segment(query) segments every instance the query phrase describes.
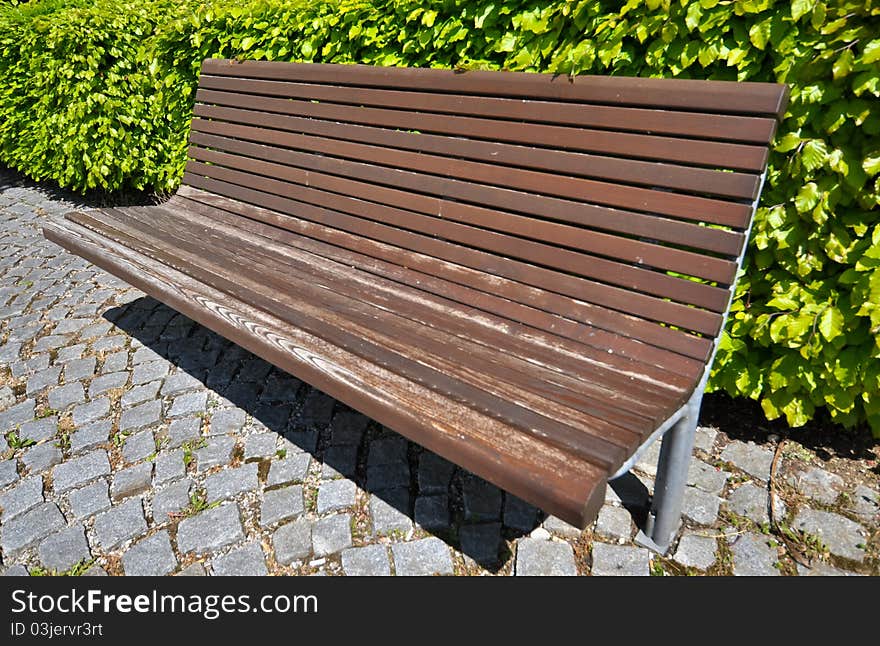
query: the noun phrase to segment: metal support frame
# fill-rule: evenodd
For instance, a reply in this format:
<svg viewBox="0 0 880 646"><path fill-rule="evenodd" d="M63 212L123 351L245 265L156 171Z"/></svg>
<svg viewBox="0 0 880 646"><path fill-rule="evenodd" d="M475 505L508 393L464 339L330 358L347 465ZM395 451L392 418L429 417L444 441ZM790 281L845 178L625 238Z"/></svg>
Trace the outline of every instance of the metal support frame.
<svg viewBox="0 0 880 646"><path fill-rule="evenodd" d="M637 534L634 542L661 554L666 554L676 536L681 520L681 510L687 483L688 468L692 455L696 429L703 396L712 366L729 315L729 305L722 318L721 330L715 339L711 353L700 381L686 404L662 424L633 455L609 480L619 477L631 469L647 448L655 441L665 435L660 452L653 496L644 529ZM749 240L755 214L766 177L766 168L761 176L757 196L752 205L752 213L742 249L737 259L737 278L742 266ZM730 286L730 303L732 301L736 285L736 278Z"/></svg>

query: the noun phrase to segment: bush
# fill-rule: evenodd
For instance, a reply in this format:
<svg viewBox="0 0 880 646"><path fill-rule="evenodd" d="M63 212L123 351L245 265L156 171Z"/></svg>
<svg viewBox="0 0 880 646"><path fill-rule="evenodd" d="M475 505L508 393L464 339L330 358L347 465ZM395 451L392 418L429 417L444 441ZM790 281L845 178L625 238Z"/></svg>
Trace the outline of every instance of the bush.
<svg viewBox="0 0 880 646"><path fill-rule="evenodd" d="M200 60L212 56L263 59L496 69L787 82L793 87L791 104L777 139L745 269L709 387L759 400L768 418L784 416L792 426L802 425L820 409L847 427L866 422L880 436L880 223L876 216L880 195L880 115L878 111L880 43L875 26L880 10L869 0L663 0L530 2L511 0L257 2L149 0L145 3L103 0L91 3L54 0L0 9L0 160L36 178L50 178L73 189L131 187L170 190L178 183L185 160L187 126Z"/></svg>

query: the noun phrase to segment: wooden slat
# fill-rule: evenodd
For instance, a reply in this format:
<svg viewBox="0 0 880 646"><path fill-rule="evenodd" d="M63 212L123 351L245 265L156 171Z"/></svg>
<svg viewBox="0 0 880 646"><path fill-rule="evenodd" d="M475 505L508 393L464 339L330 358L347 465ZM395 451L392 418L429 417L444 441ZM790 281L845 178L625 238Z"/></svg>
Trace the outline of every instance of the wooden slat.
<svg viewBox="0 0 880 646"><path fill-rule="evenodd" d="M513 166L568 176L587 177L652 187L662 187L686 192L703 193L729 198L755 200L760 180L755 174L724 172L718 170L533 147L393 130L314 119L303 118L283 100L279 100L274 112L287 111L282 115L270 115L256 109L255 102L265 103L261 98L243 94L200 91L197 99L206 103L194 105L194 115L204 118L274 128L322 137L376 145L385 148L400 149L463 158L490 163L495 166ZM516 129L521 124L510 124Z"/></svg>
<svg viewBox="0 0 880 646"><path fill-rule="evenodd" d="M500 234L516 236L602 256L611 260L622 260L629 263L687 274L726 285L731 283L735 275L736 264L730 260L598 232L562 224L543 221L535 218L453 203L438 207L436 199L392 191L391 198L397 204L406 204L408 209L433 216L439 214L444 219L491 230ZM189 152L193 159L228 168L246 170L274 177L283 177L286 172L270 164L214 150L191 148ZM360 192L378 193L373 185L359 186L357 182L343 179L347 195L356 195ZM309 173L308 185L319 189L326 183L340 184ZM407 228L428 233L437 233L421 226L421 219L409 218ZM458 240L479 246L479 237L473 234L468 241ZM433 220L428 220L425 226L430 227Z"/></svg>
<svg viewBox="0 0 880 646"><path fill-rule="evenodd" d="M403 108L413 111L475 116L516 121L528 121L581 127L672 135L694 138L761 144L769 143L775 132L777 120L769 117L738 116L604 105L423 92L408 90L379 89L323 84L259 80L244 78L212 76L208 74L200 77L199 88L252 95L272 96L376 107Z"/></svg>
<svg viewBox="0 0 880 646"><path fill-rule="evenodd" d="M284 103L283 109L302 117L429 133L567 150L597 153L616 156L753 172L759 172L766 163L768 155L767 147L623 132L528 123L520 123L513 127L507 122L484 118L455 116L292 100L282 100L266 97L254 97L252 104L253 108L269 111Z"/></svg>
<svg viewBox="0 0 880 646"><path fill-rule="evenodd" d="M307 282L288 278L304 297L295 300L272 284L269 276L252 271L243 274L179 246L172 248L165 244L151 244L147 233L122 232L125 226L117 221L110 228L99 213L82 213L69 216L80 225L94 227L98 232L134 247L157 260L191 276L200 282L225 292L238 300L252 304L295 326L391 370L396 373L497 418L558 447L613 470L625 459L626 451L618 438L611 439L616 429L610 423L592 419L599 427L595 434L586 432L590 427L579 429L560 419L569 417L559 404L553 411L540 405L540 400L508 388L499 381L490 382L482 375L465 366L456 366L444 360L442 356L427 351L416 360L398 353L401 349L412 351L417 347L405 340L398 341L367 323L360 324L350 316L358 307L351 303L338 314L336 309L325 306L332 301L336 307L344 307L344 303L317 288L309 289ZM516 402L524 400L541 411L537 412ZM165 232L158 230L154 232L160 240ZM447 371L456 373L453 378Z"/></svg>
<svg viewBox="0 0 880 646"><path fill-rule="evenodd" d="M215 177L222 175L233 181L204 179L190 172L185 173L184 181L190 185L295 216L416 251L530 284L647 318L683 327L701 333L716 334L720 326L720 316L715 313L609 285L598 283L526 263L393 227L377 222L347 215L342 212L280 196L278 190L291 192L295 185L289 184L278 187L276 181L242 174L212 165L211 174ZM345 202L347 208L358 208L347 197L327 195L331 206L334 201ZM388 208L376 209L383 216L388 215ZM306 189L314 200L313 190ZM698 287L706 287L695 283L689 283ZM672 278L658 274L662 278Z"/></svg>
<svg viewBox="0 0 880 646"><path fill-rule="evenodd" d="M434 293L459 298L462 302L545 331L554 331L572 340L602 349L603 360L614 362L618 356L666 367L678 374L694 377L699 374L711 348L711 341L670 328L500 277L486 274L467 267L318 225L310 222L234 200L189 186L183 186L172 201L186 211L193 211L299 247L314 241L320 245L321 253L357 267L369 267L369 271L424 288L429 284L435 285ZM672 352L698 361L676 360ZM628 337L638 342L627 343Z"/></svg>
<svg viewBox="0 0 880 646"><path fill-rule="evenodd" d="M630 378L596 365L578 365L547 343L535 349L523 338L516 343L508 335L486 324L473 312L464 312L449 302L436 299L427 304L411 288L359 277L359 270L332 262L323 257L270 243L248 235L237 227L225 227L213 221L195 223L170 213L136 207L103 211L119 224L102 220L102 226L125 230L132 226L143 234L164 240L158 248L184 249L198 258L209 250L213 257L223 259L224 269L236 269L244 275L258 274L268 288L296 294L297 299L308 298L311 304L332 293L340 295L330 306L336 314L348 313L357 318L367 311L369 320L382 318L379 327L390 339L389 346L406 342L401 351L423 357L423 351L442 356L444 362L453 361L452 375L464 370L454 364L467 365L466 372L479 371L516 388L521 397L532 398L531 410L540 411L550 399L558 413L559 403L586 415L593 425L602 428L610 422L631 434L610 427L603 436L623 446L631 446L635 432L639 444L652 429L680 406L687 391L658 387L658 382ZM318 300L308 297L315 286L320 286Z"/></svg>
<svg viewBox="0 0 880 646"><path fill-rule="evenodd" d="M229 296L159 263L70 222L45 224L43 235L270 362L314 385L329 395L409 437L420 444L539 507L581 528L591 522L603 502L607 472L590 462L582 460L430 390L286 324L248 304L232 300Z"/></svg>
<svg viewBox="0 0 880 646"><path fill-rule="evenodd" d="M735 114L763 114L782 118L788 94L787 86L768 83L750 83L746 86L735 82L721 81L595 76L569 77L565 75L509 72L500 75L495 72L385 67L358 65L277 63L260 61L232 61L224 59L206 59L202 65L202 74L373 87L401 88L442 92L465 92L469 94L536 98L668 108Z"/></svg>
<svg viewBox="0 0 880 646"><path fill-rule="evenodd" d="M405 201L411 208L427 214L442 212L445 216L467 221L470 217L502 210L508 212L522 211L533 217L542 217L574 225L673 243L735 257L740 253L745 239L741 232L702 226L693 223L605 207L531 195L520 192L496 188L481 190L473 189L462 183L397 172L393 187L407 190ZM376 184L383 176L368 166L355 164L345 160L316 159L306 153L230 138L248 132L230 124L214 124L215 129L231 136L221 136L194 131L190 134L192 144L273 162L288 164L309 170L310 181L316 186L343 193L356 189L371 200L397 206L404 204L404 197L396 190ZM470 198L486 203L487 207L459 201ZM345 178L360 178L369 184L362 186ZM343 178L322 172L314 167L340 174ZM432 192L436 199L423 195L424 190ZM452 200L442 199L447 193Z"/></svg>

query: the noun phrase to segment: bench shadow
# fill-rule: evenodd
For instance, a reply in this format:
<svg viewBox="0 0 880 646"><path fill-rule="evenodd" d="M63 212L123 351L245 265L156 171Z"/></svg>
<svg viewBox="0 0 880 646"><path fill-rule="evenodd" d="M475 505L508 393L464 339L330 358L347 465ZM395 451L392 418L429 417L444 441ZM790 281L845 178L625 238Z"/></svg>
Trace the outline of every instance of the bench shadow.
<svg viewBox="0 0 880 646"><path fill-rule="evenodd" d="M512 557L506 542L532 532L547 517L538 510L342 404L151 297L143 297L105 311L102 316L141 344L225 399L220 407L232 405L243 410L263 432L270 431L290 442L293 453L306 452L321 464L322 478L343 476L352 480L369 495L372 521L381 520L382 527L359 527L369 538L374 532L394 536L410 533L436 536L493 574L501 570Z"/></svg>

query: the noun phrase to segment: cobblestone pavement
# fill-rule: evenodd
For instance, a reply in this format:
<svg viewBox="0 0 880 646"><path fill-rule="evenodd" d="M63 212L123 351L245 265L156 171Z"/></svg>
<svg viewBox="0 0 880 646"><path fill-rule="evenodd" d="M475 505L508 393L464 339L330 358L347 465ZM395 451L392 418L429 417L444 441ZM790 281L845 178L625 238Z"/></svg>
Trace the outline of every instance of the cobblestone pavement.
<svg viewBox="0 0 880 646"><path fill-rule="evenodd" d="M55 193L0 168L0 569L9 575L54 572L139 575L272 574L421 575L438 574L563 575L733 574L748 575L878 573L878 527L880 520L877 475L869 470L857 481L840 478L812 452L790 441L778 465L780 499L775 512L791 530L788 540L768 529L768 483L774 454L772 445L733 440L713 428L700 428L685 503L685 528L668 558L661 558L633 544L639 505L650 485L657 450L650 451L635 475L616 482L595 525L583 533L531 507L375 423L42 238L39 224L79 204L76 197ZM815 557L812 569L797 563Z"/></svg>

